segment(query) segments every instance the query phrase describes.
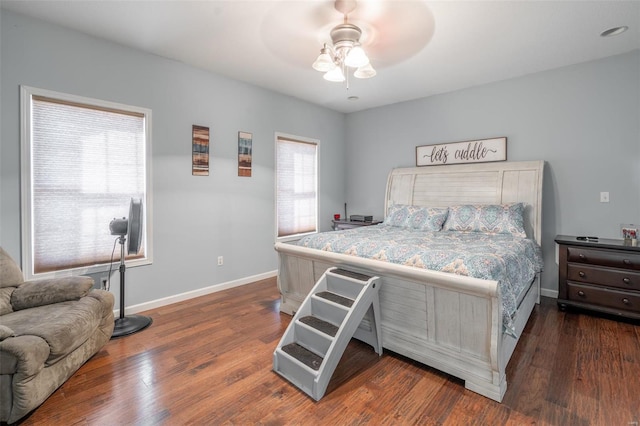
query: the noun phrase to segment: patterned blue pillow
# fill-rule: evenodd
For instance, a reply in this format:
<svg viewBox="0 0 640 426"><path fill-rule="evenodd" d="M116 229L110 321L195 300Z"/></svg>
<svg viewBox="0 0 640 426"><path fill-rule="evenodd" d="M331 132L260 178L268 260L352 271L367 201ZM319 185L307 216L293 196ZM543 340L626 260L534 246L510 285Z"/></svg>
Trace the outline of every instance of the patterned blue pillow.
<svg viewBox="0 0 640 426"><path fill-rule="evenodd" d="M389 207L388 213L383 223L384 225L428 231L440 231L447 217L448 212L448 208L432 208L409 205L397 204Z"/></svg>
<svg viewBox="0 0 640 426"><path fill-rule="evenodd" d="M481 232L493 234L510 234L521 237L526 237L523 215L524 209L523 203L512 203L514 204L492 205L465 205L453 206L449 208L449 214L444 226L444 230L451 231L474 232Z"/></svg>
<svg viewBox="0 0 640 426"><path fill-rule="evenodd" d="M433 208L421 207L414 212L411 217L411 228L426 231L441 231L449 212L449 208Z"/></svg>

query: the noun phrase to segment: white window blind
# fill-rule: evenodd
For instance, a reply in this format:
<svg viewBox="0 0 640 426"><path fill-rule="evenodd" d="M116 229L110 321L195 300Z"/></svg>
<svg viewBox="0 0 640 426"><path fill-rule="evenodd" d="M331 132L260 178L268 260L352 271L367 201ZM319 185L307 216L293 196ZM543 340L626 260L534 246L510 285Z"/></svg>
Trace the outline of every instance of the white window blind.
<svg viewBox="0 0 640 426"><path fill-rule="evenodd" d="M149 207L144 202L147 198L147 163L149 110L50 92L45 96L38 94L40 89L26 88L23 102L29 102L30 110L23 110L29 131L23 141L27 146L24 152L28 152L27 177L27 205L23 212L23 222L28 227L25 240L27 275L37 276L56 271L83 269L110 262L115 237L110 234L108 224L114 218L127 216L131 197L142 198L147 219ZM136 258L147 258L147 248L143 236L143 246ZM143 220L143 227L147 228L147 220Z"/></svg>
<svg viewBox="0 0 640 426"><path fill-rule="evenodd" d="M282 136L276 136L276 168L277 180L276 184L277 210L277 237L284 237L313 232L317 232L317 142L302 141Z"/></svg>

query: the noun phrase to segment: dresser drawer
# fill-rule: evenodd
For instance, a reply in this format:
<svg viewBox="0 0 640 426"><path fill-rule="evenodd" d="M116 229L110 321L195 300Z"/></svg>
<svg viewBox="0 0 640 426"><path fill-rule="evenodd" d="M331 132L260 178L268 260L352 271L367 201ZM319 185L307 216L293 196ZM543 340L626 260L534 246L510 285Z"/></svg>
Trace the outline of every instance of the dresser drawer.
<svg viewBox="0 0 640 426"><path fill-rule="evenodd" d="M567 269L567 279L583 283L592 283L629 290L640 291L640 272L635 272L627 270L597 267L579 264L568 264Z"/></svg>
<svg viewBox="0 0 640 426"><path fill-rule="evenodd" d="M609 250L608 251L578 247L567 247L567 256L568 262L583 263L635 270L640 270L640 254Z"/></svg>
<svg viewBox="0 0 640 426"><path fill-rule="evenodd" d="M567 282L567 296L569 300L582 303L620 310L640 313L640 294L630 293L585 285L569 282Z"/></svg>

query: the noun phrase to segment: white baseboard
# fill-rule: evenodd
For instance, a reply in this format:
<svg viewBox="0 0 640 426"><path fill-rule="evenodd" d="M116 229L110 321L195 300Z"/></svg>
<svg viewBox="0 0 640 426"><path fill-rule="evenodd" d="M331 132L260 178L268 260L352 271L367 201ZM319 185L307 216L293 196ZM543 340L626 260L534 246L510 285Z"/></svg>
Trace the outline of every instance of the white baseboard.
<svg viewBox="0 0 640 426"><path fill-rule="evenodd" d="M131 306L126 306L125 314L132 314L164 306L186 300L209 294L240 286L277 276L277 270L239 279L179 294ZM119 309L115 309L114 314L118 319L119 315Z"/></svg>
<svg viewBox="0 0 640 426"><path fill-rule="evenodd" d="M558 290L554 290L542 288L541 287L540 292L541 296L543 296L557 299L558 297Z"/></svg>

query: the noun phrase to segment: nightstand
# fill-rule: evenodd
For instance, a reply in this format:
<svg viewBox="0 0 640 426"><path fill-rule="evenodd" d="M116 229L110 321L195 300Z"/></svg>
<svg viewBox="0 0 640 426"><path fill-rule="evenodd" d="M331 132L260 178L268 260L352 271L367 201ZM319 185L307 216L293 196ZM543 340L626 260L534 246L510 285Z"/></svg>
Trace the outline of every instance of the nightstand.
<svg viewBox="0 0 640 426"><path fill-rule="evenodd" d="M364 226L368 226L375 225L382 223L383 222L379 220L375 220L370 222L359 221L341 220L332 220L333 224L333 230L342 230L356 228Z"/></svg>
<svg viewBox="0 0 640 426"><path fill-rule="evenodd" d="M559 291L557 303L562 310L569 306L587 309L634 319L640 319L640 247L632 245L624 240L602 239L595 241L582 241L573 236L558 235L555 240L559 245Z"/></svg>

